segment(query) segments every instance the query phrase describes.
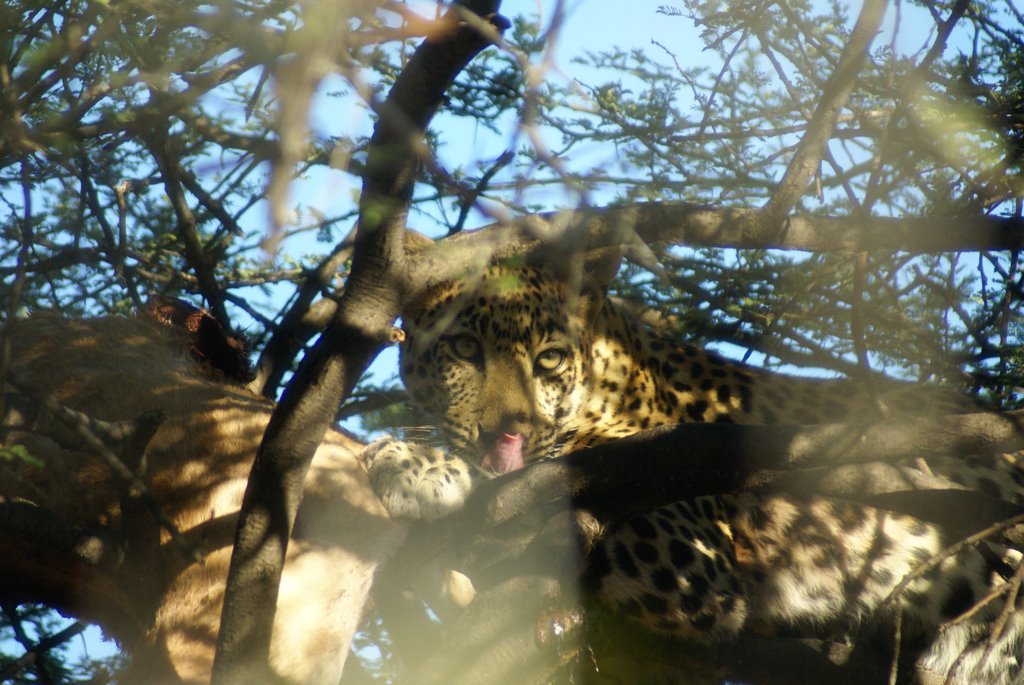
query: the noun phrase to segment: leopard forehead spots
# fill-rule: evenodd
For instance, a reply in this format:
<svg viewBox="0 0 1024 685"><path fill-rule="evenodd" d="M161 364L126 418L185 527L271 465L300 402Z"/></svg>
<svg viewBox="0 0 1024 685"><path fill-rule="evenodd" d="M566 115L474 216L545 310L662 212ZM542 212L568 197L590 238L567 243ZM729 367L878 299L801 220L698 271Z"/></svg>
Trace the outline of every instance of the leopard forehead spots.
<svg viewBox="0 0 1024 685"><path fill-rule="evenodd" d="M580 312L584 305L563 283L543 270L531 267L492 267L474 282L453 284L429 295L424 303L407 315L401 367L404 382L413 399L437 419L455 445L477 458L503 434L524 436L527 459L548 455L562 442L565 419L578 413L589 381L588 339Z"/></svg>

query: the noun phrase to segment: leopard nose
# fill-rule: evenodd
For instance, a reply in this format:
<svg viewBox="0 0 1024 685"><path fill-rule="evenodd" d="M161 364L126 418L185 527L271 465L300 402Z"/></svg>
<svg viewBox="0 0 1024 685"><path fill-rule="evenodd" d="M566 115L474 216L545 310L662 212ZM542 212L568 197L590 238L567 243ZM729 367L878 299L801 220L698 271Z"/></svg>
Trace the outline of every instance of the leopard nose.
<svg viewBox="0 0 1024 685"><path fill-rule="evenodd" d="M521 435L528 439L531 431L529 418L524 412L508 416L491 425L480 423L478 427L478 441L480 445L486 448L491 446L504 435Z"/></svg>

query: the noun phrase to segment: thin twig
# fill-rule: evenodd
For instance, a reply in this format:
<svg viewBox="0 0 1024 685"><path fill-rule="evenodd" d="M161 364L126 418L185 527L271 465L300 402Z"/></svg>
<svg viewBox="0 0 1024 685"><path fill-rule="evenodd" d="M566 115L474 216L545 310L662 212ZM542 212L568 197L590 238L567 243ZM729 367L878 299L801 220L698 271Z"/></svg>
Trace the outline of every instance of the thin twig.
<svg viewBox="0 0 1024 685"><path fill-rule="evenodd" d="M966 549L1002 532L1024 523L1024 514L1020 514L1003 520L965 538L954 544L947 547L916 567L904 577L879 605L881 607L897 600L910 583L938 567L942 562Z"/></svg>
<svg viewBox="0 0 1024 685"><path fill-rule="evenodd" d="M866 0L838 64L825 85L824 90L805 133L779 184L769 200L762 208L762 220L770 226L779 227L799 199L819 166L825 146L835 126L867 57L869 48L879 29L887 4L886 0Z"/></svg>
<svg viewBox="0 0 1024 685"><path fill-rule="evenodd" d="M33 645L29 643L22 643L27 650L21 657L7 664L4 668L0 669L0 682L8 682L8 678L12 680L17 674L35 663L40 656L57 647L83 632L88 626L84 622L76 621L58 632L44 638ZM12 627L15 621L7 611Z"/></svg>
<svg viewBox="0 0 1024 685"><path fill-rule="evenodd" d="M100 421L63 405L50 394L40 392L14 369L8 369L7 380L18 392L36 403L69 428L81 443L65 445L69 448L82 449L82 443L105 463L128 498L142 502L160 527L164 529L185 554L196 561L201 559L199 551L185 542L175 524L163 513L159 504L142 478L143 473L134 473L115 452L111 445L117 445L131 451L126 456L143 469L145 464L144 453L149 442L164 419L162 412L149 412L130 422L119 422L115 423Z"/></svg>

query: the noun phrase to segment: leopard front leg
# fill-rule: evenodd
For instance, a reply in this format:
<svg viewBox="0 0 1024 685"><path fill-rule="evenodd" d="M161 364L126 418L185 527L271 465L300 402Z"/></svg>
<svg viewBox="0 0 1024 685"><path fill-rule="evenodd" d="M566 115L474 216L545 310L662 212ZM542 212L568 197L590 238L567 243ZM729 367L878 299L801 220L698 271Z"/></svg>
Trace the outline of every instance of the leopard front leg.
<svg viewBox="0 0 1024 685"><path fill-rule="evenodd" d="M454 455L422 445L386 437L375 440L365 448L362 458L375 491L392 516L421 520L435 520L461 509L472 487L472 469L468 464Z"/></svg>

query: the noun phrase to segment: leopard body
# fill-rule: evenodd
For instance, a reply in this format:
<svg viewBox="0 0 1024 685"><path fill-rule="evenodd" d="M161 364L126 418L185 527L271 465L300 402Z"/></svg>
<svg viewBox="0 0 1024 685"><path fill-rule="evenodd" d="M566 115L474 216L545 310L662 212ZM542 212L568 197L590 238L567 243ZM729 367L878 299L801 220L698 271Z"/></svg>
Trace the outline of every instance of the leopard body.
<svg viewBox="0 0 1024 685"><path fill-rule="evenodd" d="M480 277L434 290L407 311L401 369L410 397L437 418L452 447L443 452L388 438L372 443L365 456L374 485L394 514L433 519L458 508L481 471L501 472L658 426L689 422L808 423L880 419L891 413L947 412L950 397L911 386L884 383L866 388L850 381L795 377L768 372L677 341L663 331L645 325L604 294L600 286L573 288L569 280L542 267L493 266ZM848 633L889 606L886 600L901 581L951 542L939 527L913 517L839 499L781 493L741 493L681 501L612 525L588 553L582 580L604 603L657 632L699 641L725 640L743 630L831 635ZM990 555L968 546L902 588L897 600L907 624L934 638L919 658L919 668L959 682L1024 683L1024 612L1016 611L986 659L986 627L1000 607L998 601L953 627L938 630L1001 582ZM1024 503L1021 465L1003 458L988 462L950 460L928 466L954 484ZM920 464L888 466L911 484L920 476ZM1019 555L999 550L1013 564Z"/></svg>

